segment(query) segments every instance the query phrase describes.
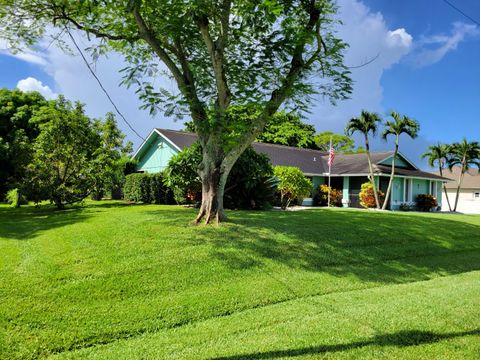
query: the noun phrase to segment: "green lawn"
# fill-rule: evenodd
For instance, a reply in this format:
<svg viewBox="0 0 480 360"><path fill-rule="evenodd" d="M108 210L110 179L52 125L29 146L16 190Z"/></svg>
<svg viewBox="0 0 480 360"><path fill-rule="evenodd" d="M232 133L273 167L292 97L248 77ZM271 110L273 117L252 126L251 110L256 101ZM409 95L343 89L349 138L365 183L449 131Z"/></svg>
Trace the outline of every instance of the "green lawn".
<svg viewBox="0 0 480 360"><path fill-rule="evenodd" d="M189 225L195 211L172 206L128 205L112 202L101 202L60 212L51 209L27 207L17 210L0 205L0 359L45 357L129 359L134 358L208 358L241 359L316 358L418 358L433 359L480 358L480 216L403 213L383 213L349 210L311 210L299 212L228 212L233 222L218 227Z"/></svg>

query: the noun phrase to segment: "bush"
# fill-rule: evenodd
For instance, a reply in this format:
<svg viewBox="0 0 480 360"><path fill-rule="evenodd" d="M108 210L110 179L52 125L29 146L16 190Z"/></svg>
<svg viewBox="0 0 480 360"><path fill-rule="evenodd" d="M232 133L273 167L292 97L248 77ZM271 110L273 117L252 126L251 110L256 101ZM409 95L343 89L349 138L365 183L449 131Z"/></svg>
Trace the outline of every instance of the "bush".
<svg viewBox="0 0 480 360"><path fill-rule="evenodd" d="M295 199L300 203L303 198L309 196L312 190L312 182L304 176L302 171L299 168L286 166L276 166L274 169L274 175L279 179L278 187L278 191L280 195L280 202L282 209L286 209Z"/></svg>
<svg viewBox="0 0 480 360"><path fill-rule="evenodd" d="M436 198L432 195L428 194L419 194L416 198L416 205L418 210L421 211L425 211L427 212L438 207L438 203Z"/></svg>
<svg viewBox="0 0 480 360"><path fill-rule="evenodd" d="M21 206L19 205L27 204L27 202L24 196L20 193L19 189L15 188L7 192L7 201L11 206L17 208Z"/></svg>
<svg viewBox="0 0 480 360"><path fill-rule="evenodd" d="M272 179L273 171L269 159L265 155L256 153L250 146L242 154L234 165L228 177L225 188L224 201L225 208L240 209L263 209L269 207L274 197L276 186L276 180ZM173 191L175 195L175 201L178 203L196 203L201 201L201 181L197 171L198 166L202 159L202 150L199 144L196 143L171 158L166 173L166 183Z"/></svg>
<svg viewBox="0 0 480 360"><path fill-rule="evenodd" d="M373 188L371 182L367 182L361 185L361 190L359 194L360 200L360 205L365 208L374 208L377 206L376 205ZM376 190L378 191L378 196L380 205L381 207L383 203L385 198L385 194L380 190Z"/></svg>
<svg viewBox="0 0 480 360"><path fill-rule="evenodd" d="M335 189L331 188L327 185L320 185L318 188L318 193L313 197L313 202L315 206L328 206L328 193L330 188L330 207L342 207L342 201L343 195L342 191Z"/></svg>
<svg viewBox="0 0 480 360"><path fill-rule="evenodd" d="M173 193L164 183L164 174L162 173L151 174L145 173L133 173L135 174L130 174L125 177L124 192L124 199L135 202L163 204L173 204Z"/></svg>

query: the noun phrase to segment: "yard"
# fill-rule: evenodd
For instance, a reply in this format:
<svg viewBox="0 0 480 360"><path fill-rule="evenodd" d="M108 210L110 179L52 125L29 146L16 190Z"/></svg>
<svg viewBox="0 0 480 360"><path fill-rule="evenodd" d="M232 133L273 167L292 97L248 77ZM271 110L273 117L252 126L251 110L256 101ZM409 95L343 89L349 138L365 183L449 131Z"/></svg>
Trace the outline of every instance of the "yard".
<svg viewBox="0 0 480 360"><path fill-rule="evenodd" d="M195 211L174 206L130 205L113 202L90 203L86 207L59 211L47 208L26 207L18 210L0 205L0 359L50 357L59 358L142 359L173 358L248 359L309 358L374 358L475 359L480 357L480 216L406 213L384 213L341 209L292 212L227 212L233 222L219 226L189 226Z"/></svg>

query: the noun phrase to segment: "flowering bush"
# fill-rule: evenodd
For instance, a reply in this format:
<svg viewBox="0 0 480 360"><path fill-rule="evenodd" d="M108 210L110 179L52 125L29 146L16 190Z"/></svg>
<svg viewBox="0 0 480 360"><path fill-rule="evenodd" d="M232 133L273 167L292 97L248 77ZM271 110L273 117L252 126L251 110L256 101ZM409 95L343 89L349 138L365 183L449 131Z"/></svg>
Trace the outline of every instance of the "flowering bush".
<svg viewBox="0 0 480 360"><path fill-rule="evenodd" d="M438 203L436 198L432 195L428 194L419 194L416 198L417 207L419 211L430 211L438 207Z"/></svg>
<svg viewBox="0 0 480 360"><path fill-rule="evenodd" d="M323 184L318 187L318 193L314 197L313 201L315 206L327 206L328 202L328 193L330 188L330 207L342 207L342 199L343 195L342 191L328 187L330 186Z"/></svg>
<svg viewBox="0 0 480 360"><path fill-rule="evenodd" d="M361 185L361 190L359 194L361 206L365 208L372 208L376 207L376 205L373 188L371 182L368 182ZM377 189L380 206L382 206L383 203L385 198L385 194L380 190Z"/></svg>

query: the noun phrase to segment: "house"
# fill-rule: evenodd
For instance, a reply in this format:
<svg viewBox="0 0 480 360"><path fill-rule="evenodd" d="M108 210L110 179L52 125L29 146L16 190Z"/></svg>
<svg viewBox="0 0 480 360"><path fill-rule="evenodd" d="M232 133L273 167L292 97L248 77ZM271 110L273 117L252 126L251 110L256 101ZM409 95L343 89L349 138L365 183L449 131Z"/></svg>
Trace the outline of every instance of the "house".
<svg viewBox="0 0 480 360"><path fill-rule="evenodd" d="M437 175L419 170L416 166L400 153L395 162L396 166L395 175L390 202L388 208L394 210L399 209L401 204L409 204L415 202L416 196L420 194L430 194L436 197L440 206L442 201L442 182L449 180ZM196 140L196 135L192 133L155 128L132 157L138 161L137 171L153 173L163 171L168 165L170 158L186 147L191 146ZM328 154L317 150L305 149L280 145L254 142L252 145L255 151L268 155L273 165L294 166L300 168L307 177L311 178L315 190L320 185L328 182ZM343 207L360 207L359 194L361 185L368 181L369 168L366 154L337 154L331 170L331 187L343 192ZM386 191L391 170L393 152L378 152L371 154L375 177L377 183L382 191ZM304 200L304 205L312 205L312 198Z"/></svg>
<svg viewBox="0 0 480 360"><path fill-rule="evenodd" d="M464 213L480 214L480 174L478 169L470 169L465 173L459 195L459 199L457 207L457 211ZM453 209L457 190L457 179L459 178L461 169L460 167L454 167L451 171L447 169L443 171L443 175L446 177L454 180L446 182L446 188L452 209ZM449 210L447 202L445 200L442 205L442 210L447 211ZM440 174L437 171L436 174Z"/></svg>

